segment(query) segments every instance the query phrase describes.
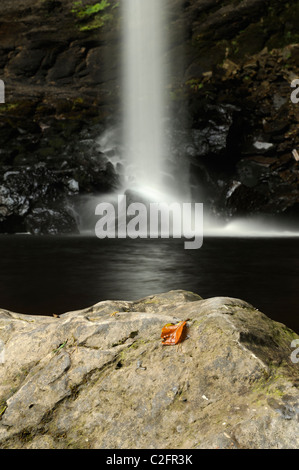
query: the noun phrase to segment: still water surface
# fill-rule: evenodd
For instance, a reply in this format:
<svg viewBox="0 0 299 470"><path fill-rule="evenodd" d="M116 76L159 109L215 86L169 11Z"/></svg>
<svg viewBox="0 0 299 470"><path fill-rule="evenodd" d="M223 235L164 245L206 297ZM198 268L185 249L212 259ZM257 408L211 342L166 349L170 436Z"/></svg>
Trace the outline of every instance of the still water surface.
<svg viewBox="0 0 299 470"><path fill-rule="evenodd" d="M185 250L183 240L100 240L95 237L76 236L72 237L36 237L22 236L0 236L0 306L16 312L46 315L55 313L57 314L89 306L102 300L131 300L173 289L184 289L193 291L205 298L215 296L226 296L240 298L250 303L273 319L281 321L299 333L298 291L299 281L299 240L295 238L272 239L238 238L205 238L202 248L198 250Z"/></svg>

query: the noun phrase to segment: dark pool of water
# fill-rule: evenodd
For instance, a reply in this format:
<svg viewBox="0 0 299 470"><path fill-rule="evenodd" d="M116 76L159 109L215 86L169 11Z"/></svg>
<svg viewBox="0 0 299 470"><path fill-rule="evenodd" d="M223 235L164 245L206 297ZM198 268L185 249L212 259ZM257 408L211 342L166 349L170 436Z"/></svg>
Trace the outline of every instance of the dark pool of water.
<svg viewBox="0 0 299 470"><path fill-rule="evenodd" d="M205 238L202 248L198 250L184 250L183 240L100 240L95 237L56 237L0 236L0 306L16 312L38 314L60 313L89 306L102 300L113 299L131 300L173 289L184 289L193 291L205 298L215 296L227 296L241 298L249 302L275 320L280 321L299 332L298 292L299 280L299 239L251 239Z"/></svg>

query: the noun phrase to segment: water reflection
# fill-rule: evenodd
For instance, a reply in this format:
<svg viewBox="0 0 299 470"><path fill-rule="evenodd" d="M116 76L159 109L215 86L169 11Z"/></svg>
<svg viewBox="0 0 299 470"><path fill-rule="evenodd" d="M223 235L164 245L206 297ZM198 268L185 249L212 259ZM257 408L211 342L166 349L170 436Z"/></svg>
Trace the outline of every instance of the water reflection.
<svg viewBox="0 0 299 470"><path fill-rule="evenodd" d="M95 237L58 237L2 236L0 240L0 307L24 313L46 314L59 313L71 310L86 307L102 300L113 299L133 300L148 295L175 289L184 289L193 291L205 298L215 296L227 296L241 298L251 303L269 316L299 331L298 298L299 268L299 243L297 239L256 239L206 238L202 248L198 250L184 250L183 241L174 239L156 240L100 240Z"/></svg>

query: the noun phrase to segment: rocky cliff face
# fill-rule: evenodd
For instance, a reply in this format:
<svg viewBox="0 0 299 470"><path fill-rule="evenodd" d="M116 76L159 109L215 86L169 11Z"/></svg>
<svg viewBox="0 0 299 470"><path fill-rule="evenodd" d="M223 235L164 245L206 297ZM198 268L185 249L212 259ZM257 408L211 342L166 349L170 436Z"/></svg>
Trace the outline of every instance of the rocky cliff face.
<svg viewBox="0 0 299 470"><path fill-rule="evenodd" d="M168 30L169 48L165 60L171 66L168 88L173 116L174 141L173 152L176 159L185 161L189 165L194 198L205 202L213 211L227 216L262 213L296 216L298 203L298 165L291 152L299 146L297 133L298 107L290 101L290 81L298 76L298 36L296 27L299 11L299 2L248 0L237 1L199 0L187 1L177 0L171 2ZM29 221L40 207L60 212L73 203L68 189L73 179L78 193L93 193L118 188L120 169L112 166L109 159L119 150L110 146L107 153L95 140L105 130L119 125L120 106L121 9L117 0L87 1L32 0L28 1L13 0L0 6L1 21L0 34L0 77L6 82L6 105L0 105L1 169L1 194L10 195L1 199L0 231L31 230ZM16 184L11 185L6 171L19 171L18 198L23 196L23 171L26 167L34 181L37 166L43 166L62 190L55 203L50 207L42 196L37 203L30 201L27 209L24 205L16 211L7 203L15 192ZM69 231L58 223L48 231ZM72 232L77 220L70 213L73 223L67 224Z"/></svg>
<svg viewBox="0 0 299 470"><path fill-rule="evenodd" d="M77 218L73 208L73 199L79 193L99 193L118 187L118 177L113 166L101 150L96 140L105 129L103 123L113 118L116 107L117 95L115 82L119 63L119 41L117 15L117 2L102 2L104 9L89 14L85 2L38 0L30 2L14 1L0 7L1 18L0 41L0 75L6 85L6 104L0 106L1 166L1 185L0 232L28 231L34 233L67 233L77 231ZM32 193L26 187L28 178L31 182ZM49 192L54 193L56 197L49 197ZM107 52L110 60L105 60Z"/></svg>
<svg viewBox="0 0 299 470"><path fill-rule="evenodd" d="M240 300L228 298L201 299L198 295L184 291L173 291L132 302L120 301L106 301L80 311L62 314L59 318L24 315L0 310L1 363L0 368L0 448L130 448L179 449L229 448L253 449L298 448L299 386L299 365L291 361L292 341L298 336L282 324L274 322L250 305ZM163 346L160 338L163 325L188 319L187 339L175 346Z"/></svg>

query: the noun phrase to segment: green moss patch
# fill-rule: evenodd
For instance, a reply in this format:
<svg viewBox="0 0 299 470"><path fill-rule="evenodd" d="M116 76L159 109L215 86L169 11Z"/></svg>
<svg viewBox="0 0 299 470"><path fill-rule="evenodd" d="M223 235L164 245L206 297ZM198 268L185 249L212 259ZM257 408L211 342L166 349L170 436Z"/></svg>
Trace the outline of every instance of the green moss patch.
<svg viewBox="0 0 299 470"><path fill-rule="evenodd" d="M113 10L119 7L119 3L112 3L107 0L102 0L92 5L88 4L89 5L83 4L83 1L74 1L71 11L76 17L79 23L79 27L80 31L88 31L100 28L111 22L114 18Z"/></svg>

